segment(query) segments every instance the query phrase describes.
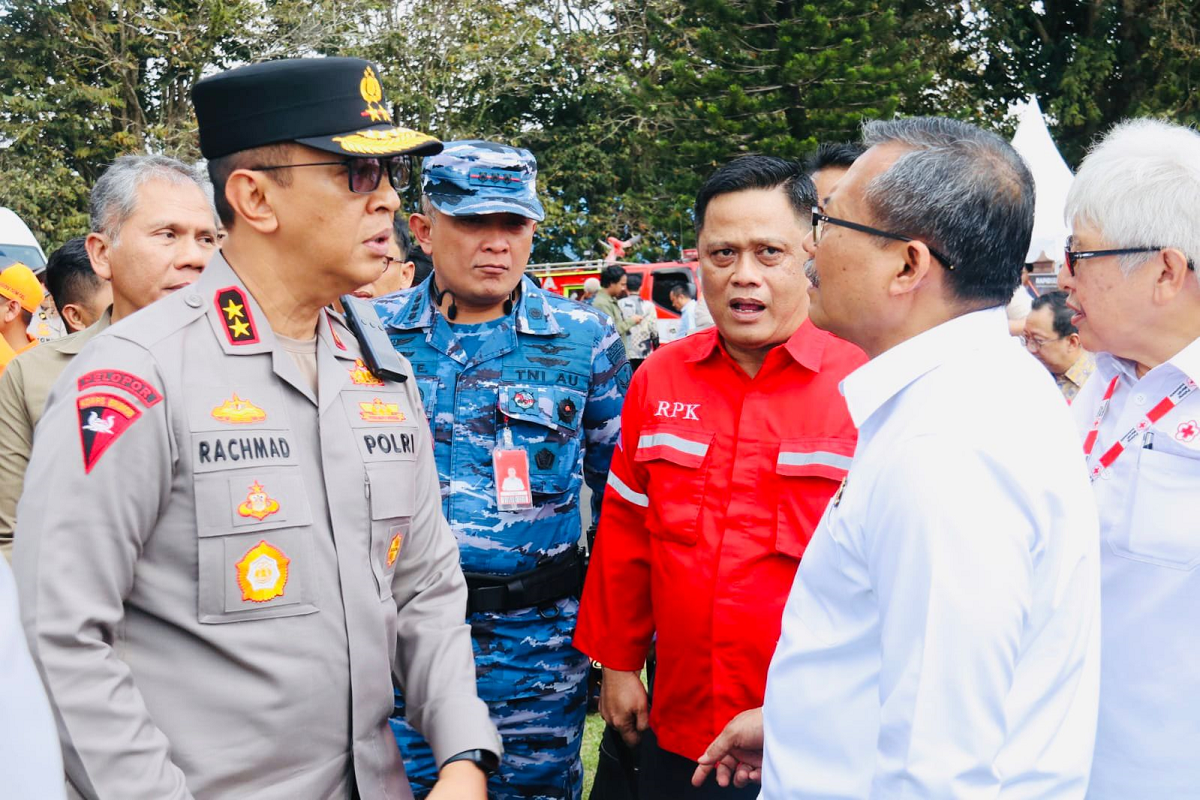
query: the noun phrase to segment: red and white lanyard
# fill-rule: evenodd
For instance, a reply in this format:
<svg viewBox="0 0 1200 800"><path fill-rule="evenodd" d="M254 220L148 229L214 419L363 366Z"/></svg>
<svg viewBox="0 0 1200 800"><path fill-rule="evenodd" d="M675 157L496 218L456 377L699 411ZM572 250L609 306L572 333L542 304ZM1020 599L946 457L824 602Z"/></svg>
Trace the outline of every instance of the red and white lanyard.
<svg viewBox="0 0 1200 800"><path fill-rule="evenodd" d="M1109 449L1104 452L1090 470L1090 478L1093 482L1101 475L1102 471L1110 467L1135 440L1178 405L1186 397L1197 390L1197 384L1192 379L1186 379L1160 401L1152 407L1142 419L1115 442ZM1119 374L1111 380L1105 392L1091 428L1085 439L1084 446L1085 457L1090 458L1097 441L1099 428L1109 409L1111 401L1120 380Z"/></svg>

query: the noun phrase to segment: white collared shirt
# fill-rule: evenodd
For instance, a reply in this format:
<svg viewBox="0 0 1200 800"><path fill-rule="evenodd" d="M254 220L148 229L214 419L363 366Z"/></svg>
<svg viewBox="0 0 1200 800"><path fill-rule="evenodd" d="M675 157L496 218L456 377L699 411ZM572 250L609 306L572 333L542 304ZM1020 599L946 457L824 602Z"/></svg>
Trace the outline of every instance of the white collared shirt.
<svg viewBox="0 0 1200 800"><path fill-rule="evenodd" d="M1103 602L1101 692L1095 758L1088 798L1180 798L1200 795L1200 626L1196 619L1200 603L1200 392L1193 392L1149 429L1093 482L1101 521ZM1102 397L1114 376L1121 376L1092 452L1092 462L1145 417L1148 411L1188 378L1200 378L1200 343L1200 339L1138 380L1133 363L1098 353L1096 372L1077 396L1072 408L1082 438L1091 429Z"/></svg>
<svg viewBox="0 0 1200 800"><path fill-rule="evenodd" d="M766 739L763 798L1082 798L1091 763L1099 678L1099 574L1096 512L1067 409L1050 375L1009 336L1003 308L958 317L890 349L844 380L843 393L861 433L842 496L831 503L804 556L784 612L781 637L769 671L764 709Z"/></svg>

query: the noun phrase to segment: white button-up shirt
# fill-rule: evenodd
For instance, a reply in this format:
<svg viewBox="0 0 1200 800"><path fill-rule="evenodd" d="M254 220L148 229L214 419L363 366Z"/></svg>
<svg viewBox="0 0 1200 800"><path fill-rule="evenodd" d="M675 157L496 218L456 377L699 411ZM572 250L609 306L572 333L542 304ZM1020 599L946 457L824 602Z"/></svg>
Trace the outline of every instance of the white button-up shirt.
<svg viewBox="0 0 1200 800"><path fill-rule="evenodd" d="M798 570L783 617L782 634L769 671L764 708L766 733L763 798L1080 798L1084 793L1092 758L1099 678L1099 601L1098 520L1069 413L1050 375L1010 337L1002 308L958 317L890 349L850 375L842 384L849 410L861 433L844 492L830 504Z"/></svg>
<svg viewBox="0 0 1200 800"><path fill-rule="evenodd" d="M1100 800L1138 798L1179 798L1200 796L1200 569L1200 392L1193 392L1135 440L1093 484L1101 521L1103 605L1101 695L1094 765L1088 797ZM1113 377L1121 376L1092 451L1092 463L1184 381L1200 379L1200 343L1199 339L1139 380L1133 363L1099 353L1096 372L1071 406L1083 438L1092 427L1102 398Z"/></svg>

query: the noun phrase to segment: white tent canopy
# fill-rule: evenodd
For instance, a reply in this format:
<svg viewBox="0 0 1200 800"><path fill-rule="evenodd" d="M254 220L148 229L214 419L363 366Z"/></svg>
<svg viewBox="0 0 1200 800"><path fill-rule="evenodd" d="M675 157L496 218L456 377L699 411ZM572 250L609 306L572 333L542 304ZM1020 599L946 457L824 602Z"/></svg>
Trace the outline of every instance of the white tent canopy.
<svg viewBox="0 0 1200 800"><path fill-rule="evenodd" d="M1036 96L1031 96L1028 103L1015 107L1019 114L1019 123L1011 143L1026 161L1034 177L1036 189L1035 217L1031 243L1026 262L1034 262L1043 253L1060 262L1063 246L1070 231L1063 217L1066 199L1074 176L1060 154L1049 133Z"/></svg>

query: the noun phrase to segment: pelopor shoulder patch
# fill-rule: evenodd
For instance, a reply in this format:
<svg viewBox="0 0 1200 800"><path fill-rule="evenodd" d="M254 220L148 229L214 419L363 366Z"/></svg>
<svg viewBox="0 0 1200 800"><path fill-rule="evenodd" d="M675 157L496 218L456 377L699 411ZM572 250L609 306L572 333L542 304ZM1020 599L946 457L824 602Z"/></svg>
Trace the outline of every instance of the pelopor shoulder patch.
<svg viewBox="0 0 1200 800"><path fill-rule="evenodd" d="M89 474L104 452L140 417L142 412L125 400L109 393L93 393L79 396L76 400L85 474Z"/></svg>
<svg viewBox="0 0 1200 800"><path fill-rule="evenodd" d="M147 408L154 406L163 399L163 395L149 382L133 374L119 370L107 369L89 371L77 379L78 390L83 391L101 386L109 386L122 389L137 397Z"/></svg>
<svg viewBox="0 0 1200 800"><path fill-rule="evenodd" d="M231 286L217 290L214 301L229 342L233 345L253 344L259 342L256 326L251 314L245 294L239 287Z"/></svg>

